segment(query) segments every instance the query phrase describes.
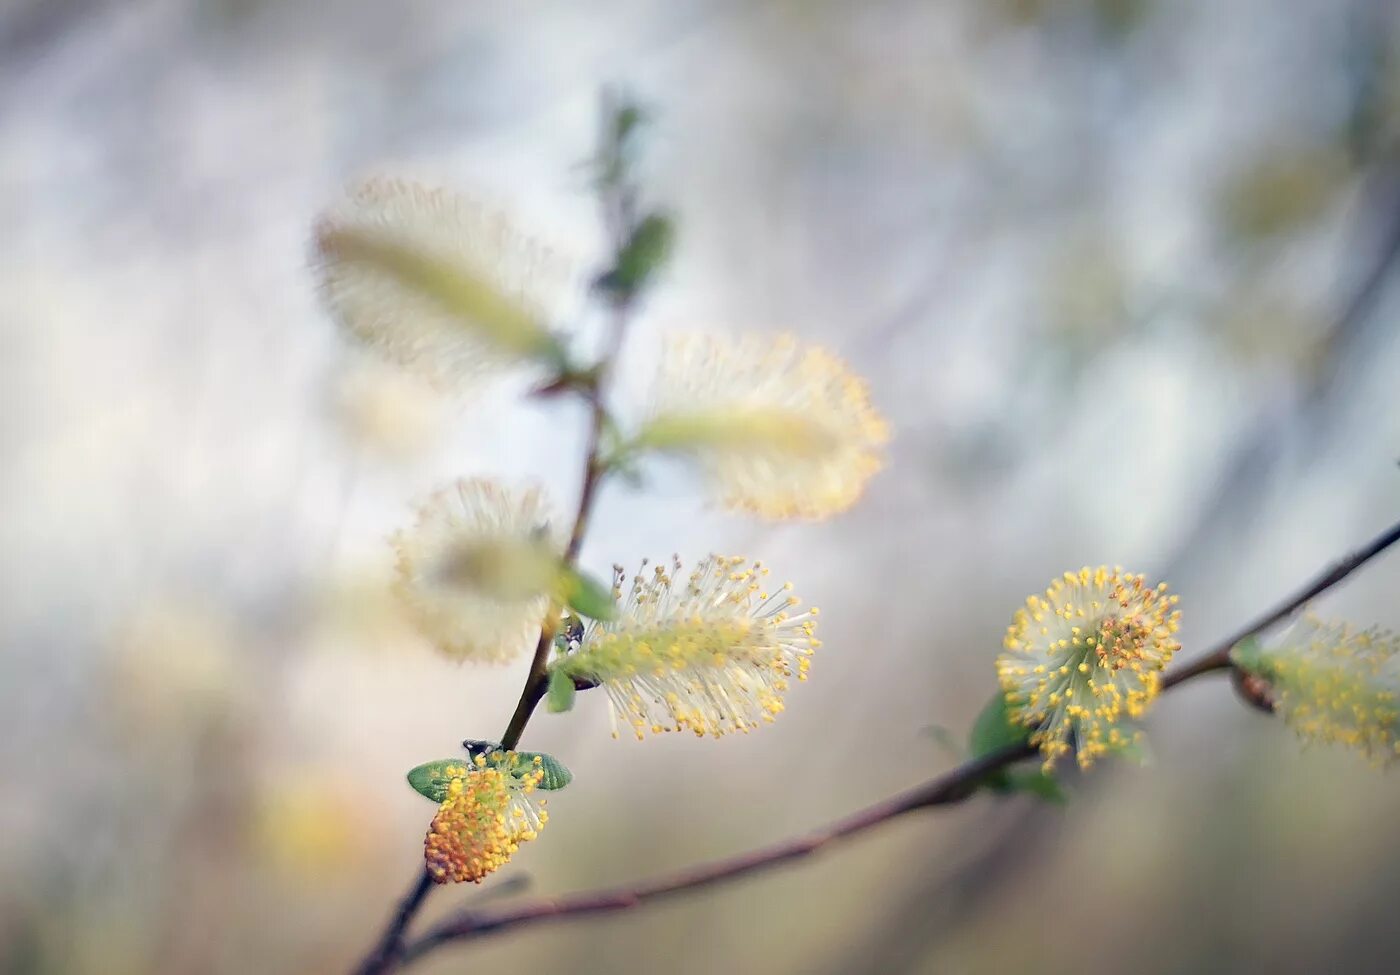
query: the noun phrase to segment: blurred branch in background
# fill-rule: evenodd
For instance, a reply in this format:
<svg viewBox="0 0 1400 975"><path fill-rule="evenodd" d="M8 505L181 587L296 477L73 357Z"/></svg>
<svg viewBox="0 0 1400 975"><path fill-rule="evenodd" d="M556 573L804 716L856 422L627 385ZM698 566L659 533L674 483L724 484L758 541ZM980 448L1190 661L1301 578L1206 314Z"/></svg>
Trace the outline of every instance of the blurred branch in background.
<svg viewBox="0 0 1400 975"><path fill-rule="evenodd" d="M1339 422L1339 378L1354 373L1381 327L1376 312L1400 262L1400 143L1374 144L1384 119L1365 107L1371 102L1359 98L1352 135L1357 160L1370 163L1355 192L1351 232L1355 250L1370 255L1355 265L1360 270L1340 275L1349 285L1319 343L1319 354L1297 394L1248 433L1233 450L1199 516L1182 537L1161 576L1177 579L1189 574L1192 561L1204 559L1212 546L1250 522L1250 502L1256 500L1289 447L1311 457ZM1005 867L1019 862L1054 831L1054 820L1034 817L1029 809L994 827L997 836L950 873L938 873L938 863L927 864L934 876L896 899L894 911L833 963L830 972L898 970L931 946L1016 875ZM887 329L895 332L921 313L934 292L923 288L891 316ZM1245 632L1258 632L1276 621L1260 621ZM944 285L941 274L929 278L935 289ZM1313 596L1335 583L1323 578Z"/></svg>
<svg viewBox="0 0 1400 975"><path fill-rule="evenodd" d="M1078 165L1046 169L1057 196L1040 202L1068 229L1032 246L1036 260L1046 261L1045 281L1020 311L1032 325L1026 340L1012 351L1014 381L985 398L982 418L948 422L944 461L960 473L1008 472L1037 457L1036 443L1090 393L1096 363L1155 334L1201 343L1265 380L1259 410L1219 461L1210 461L1219 490L1200 502L1215 528L1238 516L1239 480L1258 485L1292 450L1304 457L1332 431L1337 379L1365 362L1382 336L1372 316L1393 267L1400 139L1393 104L1395 6L1363 2L1337 10L1348 26L1335 54L1344 72L1328 110L1296 120L1295 127L1263 136L1241 125L1238 143L1221 162L1225 173L1207 178L1211 205L1190 217L1204 242L1198 254L1182 249L1171 261L1141 261L1138 216L1119 199L1119 180L1102 160L1112 158L1134 95L1123 93L1122 115L1093 111L1098 74L1083 76L1054 24L1074 17L1058 5L1028 5L1050 60L1045 84L1057 86L1069 116L1048 138L1053 159L1074 159ZM1124 88L1154 68L1151 43L1121 43L1150 17L1151 4L1141 4L1128 30L1099 37L1106 68ZM962 199L941 213L946 235L966 240L995 225L995 201ZM871 330L878 335L914 321L909 309L897 308ZM1336 267L1337 294L1358 300L1338 307L1320 281L1328 262ZM925 288L910 296L927 314L944 296ZM1179 551L1207 555L1196 532L1176 541ZM1151 149L1133 164L1152 165Z"/></svg>
<svg viewBox="0 0 1400 975"><path fill-rule="evenodd" d="M1246 502L1256 497L1288 448L1312 457L1337 423L1337 380L1356 371L1354 367L1366 357L1368 342L1375 332L1374 314L1400 260L1400 144L1394 144L1383 154L1357 191L1355 237L1373 241L1374 254L1360 265L1362 269L1320 342L1320 354L1313 368L1306 374L1296 399L1262 420L1255 430L1242 440L1218 478L1216 490L1203 507L1201 516L1178 543L1176 556L1169 560L1166 573L1175 577L1187 569L1191 559L1202 557L1208 539L1220 537L1227 527L1237 530L1249 514Z"/></svg>
<svg viewBox="0 0 1400 975"><path fill-rule="evenodd" d="M1064 819L1021 799L1003 818L980 817L968 836L949 845L960 850L975 842L974 848L960 861L944 871L911 869L918 881L895 898L886 916L822 969L831 975L881 975L891 972L912 970L917 963L1000 892L1003 885L1025 870L1034 851L1061 829Z"/></svg>
<svg viewBox="0 0 1400 975"><path fill-rule="evenodd" d="M1351 231L1358 249L1371 254L1351 277L1350 289L1339 300L1337 312L1319 342L1320 353L1296 397L1265 418L1239 442L1217 480L1215 489L1160 574L1177 579L1191 573L1193 560L1203 560L1211 547L1250 522L1250 503L1255 500L1289 448L1313 457L1340 421L1338 379L1354 373L1381 327L1375 313L1400 264L1400 143L1373 146L1380 120L1369 113L1354 137L1366 140L1356 153L1372 162L1356 190ZM1019 861L1053 831L1049 820L1032 821L1029 810L999 829L999 842L988 844L950 875L938 876L897 900L897 914L867 933L831 972L890 970L938 941L940 937L1014 876L1005 866ZM1272 626L1278 619L1254 623L1242 636ZM1323 578L1308 599L1339 581Z"/></svg>
<svg viewBox="0 0 1400 975"><path fill-rule="evenodd" d="M967 761L939 777L856 812L813 833L633 885L528 901L497 909L460 911L402 948L401 956L405 964L418 960L445 944L475 939L533 923L623 911L657 899L718 884L813 855L839 841L865 833L906 814L926 808L960 803L975 795L988 775L1035 756L1037 750L1028 744L1010 746ZM1203 675L1231 668L1229 653L1235 645L1283 621L1400 540L1399 521L1364 546L1342 558L1297 593L1223 641L1172 672L1162 682L1165 690Z"/></svg>

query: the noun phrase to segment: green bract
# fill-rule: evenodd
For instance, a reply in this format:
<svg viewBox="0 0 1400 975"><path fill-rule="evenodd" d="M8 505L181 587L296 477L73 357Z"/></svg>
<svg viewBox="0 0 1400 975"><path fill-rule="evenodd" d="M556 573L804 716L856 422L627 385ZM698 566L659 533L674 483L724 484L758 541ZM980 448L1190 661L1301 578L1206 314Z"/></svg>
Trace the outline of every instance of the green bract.
<svg viewBox="0 0 1400 975"><path fill-rule="evenodd" d="M552 713L559 713L566 712L572 709L575 700L576 690L573 677L563 669L555 668L550 673L546 696L547 709Z"/></svg>
<svg viewBox="0 0 1400 975"><path fill-rule="evenodd" d="M421 764L408 772L407 779L411 787L421 795L437 803L443 802L448 796L452 781L472 774L477 768L475 760L479 754L488 765L508 770L517 779L522 778L534 768L537 758L543 775L537 787L546 791L555 791L563 788L571 782L572 774L561 762L546 753L501 751L496 743L472 740L466 743L470 757L444 759Z"/></svg>
<svg viewBox="0 0 1400 975"><path fill-rule="evenodd" d="M1005 694L998 692L980 712L969 735L970 758L977 759L1009 747L1027 744L1031 729L1011 722ZM997 770L985 776L983 786L992 791L1004 794L1026 792L1051 802L1062 803L1066 801L1066 796L1054 776L1040 769L1009 768Z"/></svg>

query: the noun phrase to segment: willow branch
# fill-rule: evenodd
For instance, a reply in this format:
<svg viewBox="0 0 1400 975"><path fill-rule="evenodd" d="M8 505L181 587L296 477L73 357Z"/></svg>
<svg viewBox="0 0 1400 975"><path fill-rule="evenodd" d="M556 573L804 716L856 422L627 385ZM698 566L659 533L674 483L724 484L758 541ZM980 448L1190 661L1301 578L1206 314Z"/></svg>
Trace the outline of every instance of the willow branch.
<svg viewBox="0 0 1400 975"><path fill-rule="evenodd" d="M605 393L611 372L619 352L631 310L631 294L624 294L613 297L612 313L604 350L585 391L590 404L590 424L586 453L585 469L576 512L563 559L564 566L574 567L583 543L598 488L606 472L607 464L602 454L602 438L608 418ZM510 750L515 748L548 685L548 660L558 622L558 607L552 607L542 625L525 684L513 715L501 741L502 748ZM621 221L629 211L622 188L604 195L603 206L605 212L617 211ZM614 249L620 254L630 232L626 223L616 224L608 220L615 236Z"/></svg>
<svg viewBox="0 0 1400 975"><path fill-rule="evenodd" d="M562 560L570 568L576 563L604 468L601 459L601 437L607 413L600 387L605 368L600 369L588 392L590 404L590 427L583 479L569 540ZM385 975L402 963L404 934L433 887L433 880L425 868L405 895L376 945L357 970L358 975ZM501 739L502 747L509 750L517 745L547 686L547 664L557 624L558 607L553 606L543 621L528 673L514 712ZM620 332L624 319L620 312L615 319L614 328Z"/></svg>
<svg viewBox="0 0 1400 975"><path fill-rule="evenodd" d="M357 975L381 975L392 970L402 959L404 933L434 885L432 878L425 868L417 875L413 884L401 900L394 914L373 948L356 969Z"/></svg>
<svg viewBox="0 0 1400 975"><path fill-rule="evenodd" d="M631 310L632 294L621 294L613 297L611 318L602 357L586 379L573 387L582 392L590 407L584 469L576 510L561 564L573 569L580 552L600 484L608 468L602 452L604 430L608 417L605 394L610 373L619 352ZM404 935L435 884L425 867L403 898L375 946L357 968L357 975L385 975L401 965L404 959ZM511 718L501 738L502 749L515 749L548 686L548 661L558 623L560 607L551 603L541 628L522 690ZM619 254L625 243L632 206L625 187L616 187L614 194L605 194L603 205Z"/></svg>
<svg viewBox="0 0 1400 975"><path fill-rule="evenodd" d="M598 486L605 471L601 459L601 442L606 410L597 379L590 392L591 413L584 475L578 503L563 561L568 568L575 565L587 528ZM501 747L509 751L515 748L545 691L548 681L548 659L556 630L559 607L551 606L541 628L526 680L513 715L501 739ZM622 328L619 320L615 328Z"/></svg>
<svg viewBox="0 0 1400 975"><path fill-rule="evenodd" d="M627 910L653 900L722 883L811 856L841 840L859 835L916 810L959 803L973 796L986 776L1034 756L1036 750L1028 745L1014 746L971 760L927 782L865 808L809 834L784 840L727 858L701 864L632 885L529 900L506 906L461 911L434 927L403 949L402 961L407 964L450 942L471 940L528 924ZM1209 673L1230 669L1229 650L1243 639L1257 635L1283 621L1400 540L1400 523L1396 523L1358 550L1342 558L1293 595L1236 632L1172 672L1163 681L1164 691Z"/></svg>
<svg viewBox="0 0 1400 975"><path fill-rule="evenodd" d="M402 964L404 934L434 886L432 877L425 868L419 874L399 905L374 948L366 957L357 970L358 975L384 975ZM600 460L601 439L606 410L596 382L589 393L591 407L590 428L583 480L569 541L564 556L565 564L572 567L577 559L603 470ZM516 707L501 740L504 749L514 749L547 687L547 663L556 627L557 607L552 607L543 621L526 680Z"/></svg>

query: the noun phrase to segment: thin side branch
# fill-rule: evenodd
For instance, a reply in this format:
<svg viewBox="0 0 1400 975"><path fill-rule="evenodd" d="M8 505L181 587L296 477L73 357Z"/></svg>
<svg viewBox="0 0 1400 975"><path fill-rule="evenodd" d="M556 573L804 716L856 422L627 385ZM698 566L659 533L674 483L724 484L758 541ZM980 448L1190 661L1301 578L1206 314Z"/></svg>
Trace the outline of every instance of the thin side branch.
<svg viewBox="0 0 1400 975"><path fill-rule="evenodd" d="M460 911L403 948L402 960L405 965L450 942L470 940L531 923L626 910L655 899L702 888L811 856L840 840L858 835L915 810L962 802L975 794L981 781L989 774L1034 756L1031 746L1015 746L963 763L943 775L856 812L817 831L723 859L690 867L633 885L530 900L503 907ZM1289 617L1400 540L1400 523L1396 523L1363 547L1341 559L1305 587L1251 623L1165 677L1164 690L1205 674L1230 669L1229 650L1243 639L1259 634Z"/></svg>
<svg viewBox="0 0 1400 975"><path fill-rule="evenodd" d="M590 420L584 473L576 513L563 559L565 565L573 568L581 550L598 488L606 473L607 465L602 453L603 432L608 419L605 394L612 368L619 352L631 310L630 296L621 296L614 301L605 348L587 392L590 405ZM548 660L558 622L558 610L552 607L542 627L532 659L529 672L515 711L501 740L502 747L507 750L515 748L538 704L543 697L548 683ZM617 231L615 246L619 252L626 243L625 226ZM605 210L610 205L605 198Z"/></svg>
<svg viewBox="0 0 1400 975"><path fill-rule="evenodd" d="M600 455L602 432L607 415L600 390L595 385L590 394L591 405L590 424L584 474L577 508L563 561L566 566L574 567L584 537L599 483L604 473ZM542 625L525 683L515 710L501 740L502 749L510 750L515 748L545 691L548 681L548 659L557 627L558 607L552 607Z"/></svg>

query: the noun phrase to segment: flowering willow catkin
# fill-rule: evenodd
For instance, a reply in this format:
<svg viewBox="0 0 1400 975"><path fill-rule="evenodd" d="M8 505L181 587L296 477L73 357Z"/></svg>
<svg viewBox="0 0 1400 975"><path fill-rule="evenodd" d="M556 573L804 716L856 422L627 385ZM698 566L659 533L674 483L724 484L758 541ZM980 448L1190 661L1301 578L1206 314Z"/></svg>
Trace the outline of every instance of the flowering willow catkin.
<svg viewBox="0 0 1400 975"><path fill-rule="evenodd" d="M435 883L479 882L508 861L522 842L533 840L549 818L543 802L533 796L544 773L536 764L517 776L510 768L478 756L472 763L463 766L463 775L451 779L446 796L433 820L425 839L425 867Z"/></svg>
<svg viewBox="0 0 1400 975"><path fill-rule="evenodd" d="M654 388L652 414L636 437L638 447L672 453L694 460L717 489L725 506L770 518L821 518L847 509L859 498L868 480L883 465L881 450L888 438L888 426L872 406L866 383L851 373L844 362L823 348L802 344L790 335L748 335L735 338L699 333L668 336Z"/></svg>
<svg viewBox="0 0 1400 975"><path fill-rule="evenodd" d="M453 193L399 180L375 179L353 186L342 201L322 214L315 228L316 266L324 302L333 317L353 339L444 388L468 387L482 375L512 363L555 356L558 348L546 327L548 312L533 290L522 285L548 276L536 272L545 265L539 248L513 233L503 219Z"/></svg>
<svg viewBox="0 0 1400 975"><path fill-rule="evenodd" d="M1099 567L1066 574L1053 581L1042 596L1030 596L1009 627L997 668L1012 720L1033 730L1029 741L1041 749L1047 767L1073 750L1081 766L1088 767L1098 757L1129 744L1135 733L1125 723L1141 716L1160 690L1160 674L1180 645L1173 639L1178 627L1177 598L1166 594L1166 585L1148 586L1143 576L1124 573L1121 568Z"/></svg>
<svg viewBox="0 0 1400 975"><path fill-rule="evenodd" d="M615 621L588 623L577 649L557 660L553 666L571 676L601 683L609 697L615 736L619 717L641 738L648 732L688 730L700 736L750 730L772 720L784 708L784 697L793 679L805 681L812 652L821 644L815 637L816 609L802 609L789 584L770 589L764 584L768 569L743 558L710 555L683 577L680 560L637 573Z"/></svg>
<svg viewBox="0 0 1400 975"><path fill-rule="evenodd" d="M1400 755L1400 636L1377 628L1358 630L1342 622L1327 622L1309 614L1267 645L1252 643L1235 647L1231 659L1243 670L1266 680L1275 707L1293 731L1306 741L1340 745L1360 751L1377 764L1390 764Z"/></svg>
<svg viewBox="0 0 1400 975"><path fill-rule="evenodd" d="M562 543L552 526L548 503L537 487L513 491L485 479L465 479L434 493L419 508L416 524L393 537L397 558L396 592L419 628L444 655L455 659L502 663L514 658L527 646L547 610Z"/></svg>

